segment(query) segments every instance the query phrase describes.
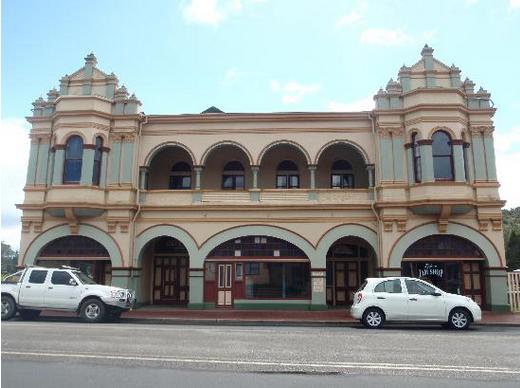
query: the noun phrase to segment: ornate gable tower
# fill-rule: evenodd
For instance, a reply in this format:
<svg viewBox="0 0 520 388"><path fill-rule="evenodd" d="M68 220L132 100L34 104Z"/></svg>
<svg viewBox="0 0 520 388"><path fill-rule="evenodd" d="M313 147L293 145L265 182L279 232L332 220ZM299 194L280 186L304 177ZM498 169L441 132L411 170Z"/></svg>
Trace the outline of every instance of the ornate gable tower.
<svg viewBox="0 0 520 388"><path fill-rule="evenodd" d="M470 80L461 81L460 70L455 65L449 66L434 58L433 49L426 44L421 52L421 59L411 67L401 66L397 81L390 79L384 91L382 87L374 97L377 108L373 111L377 136L379 185L377 203L381 220L380 235L382 242L382 257L385 274L395 274L401 270L396 248L398 237L395 233L412 231L431 222L429 234L453 234L460 224L468 225L492 246L496 260L489 259L484 270L484 280L489 287L498 288L489 283L504 280L505 268L501 209L505 202L499 199L493 140L494 128L492 118L495 112L488 92L482 88L475 92L475 84ZM493 300L488 300L488 305L506 305L505 292L493 292Z"/></svg>
<svg viewBox="0 0 520 388"><path fill-rule="evenodd" d="M23 209L21 257L26 254L27 249L36 249L33 245L27 246L26 241L31 241L42 232L42 224L45 222L49 240L62 234L93 236L82 223L87 219L101 229L108 229L118 234L117 239L125 243L128 226L136 206L134 174L136 154L135 147L138 132L144 116L139 113L141 103L134 94L130 95L124 85L119 87L117 78L113 73L108 74L97 68L97 58L91 53L85 57L85 65L75 73L61 77L59 90L53 89L48 92L46 100L39 98L33 104L33 115L26 119L33 125L30 134L31 144L24 203L18 207ZM121 266L129 252L122 251L116 255L114 266Z"/></svg>

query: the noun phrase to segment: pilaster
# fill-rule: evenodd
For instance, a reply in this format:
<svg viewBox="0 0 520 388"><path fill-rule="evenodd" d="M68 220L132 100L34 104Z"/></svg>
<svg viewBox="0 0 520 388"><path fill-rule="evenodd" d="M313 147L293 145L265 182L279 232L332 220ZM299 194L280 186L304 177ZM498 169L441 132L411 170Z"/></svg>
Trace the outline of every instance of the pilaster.
<svg viewBox="0 0 520 388"><path fill-rule="evenodd" d="M433 158L432 151L432 140L426 139L424 140L420 140L417 142L420 148L421 160L420 158L421 164L421 182L433 182L434 180Z"/></svg>
<svg viewBox="0 0 520 388"><path fill-rule="evenodd" d="M453 157L455 181L462 182L466 181L464 161L464 155L463 150L464 144L463 140L452 140Z"/></svg>
<svg viewBox="0 0 520 388"><path fill-rule="evenodd" d="M85 144L83 147L83 156L82 165L80 185L92 185L93 175L94 159L95 149L95 145Z"/></svg>
<svg viewBox="0 0 520 388"><path fill-rule="evenodd" d="M64 145L55 145L54 166L53 177L52 181L53 185L59 185L63 183L63 173L65 153Z"/></svg>

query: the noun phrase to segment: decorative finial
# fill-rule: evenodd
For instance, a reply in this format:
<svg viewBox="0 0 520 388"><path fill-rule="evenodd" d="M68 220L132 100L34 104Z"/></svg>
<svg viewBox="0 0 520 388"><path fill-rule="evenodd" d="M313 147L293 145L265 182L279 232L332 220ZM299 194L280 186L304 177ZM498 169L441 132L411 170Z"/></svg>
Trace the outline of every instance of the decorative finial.
<svg viewBox="0 0 520 388"><path fill-rule="evenodd" d="M96 56L92 53L91 53L85 57L85 64L88 65L96 66L97 64L97 60Z"/></svg>
<svg viewBox="0 0 520 388"><path fill-rule="evenodd" d="M422 56L432 56L433 54L434 49L430 47L426 44L425 45L422 50L421 53Z"/></svg>

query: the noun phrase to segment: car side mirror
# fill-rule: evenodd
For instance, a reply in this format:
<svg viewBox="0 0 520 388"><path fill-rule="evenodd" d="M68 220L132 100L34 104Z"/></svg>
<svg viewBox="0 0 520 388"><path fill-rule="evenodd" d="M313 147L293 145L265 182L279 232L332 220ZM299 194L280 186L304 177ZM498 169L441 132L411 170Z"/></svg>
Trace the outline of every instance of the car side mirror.
<svg viewBox="0 0 520 388"><path fill-rule="evenodd" d="M73 279L70 279L69 281L69 285L73 286L77 286L77 282Z"/></svg>
<svg viewBox="0 0 520 388"><path fill-rule="evenodd" d="M436 296L437 297L443 295L439 292L434 292L430 295Z"/></svg>

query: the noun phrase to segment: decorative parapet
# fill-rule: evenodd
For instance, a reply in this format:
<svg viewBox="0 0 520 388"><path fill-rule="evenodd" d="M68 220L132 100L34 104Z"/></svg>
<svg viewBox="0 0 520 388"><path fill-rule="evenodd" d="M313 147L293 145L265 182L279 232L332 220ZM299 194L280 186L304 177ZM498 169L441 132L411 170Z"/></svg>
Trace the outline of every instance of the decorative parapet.
<svg viewBox="0 0 520 388"><path fill-rule="evenodd" d="M399 82L395 81L391 78L387 84L385 92L381 87L378 92L374 97L376 104L376 109L381 109L385 110L390 109L401 109L403 105L401 96L403 91L403 87Z"/></svg>
<svg viewBox="0 0 520 388"><path fill-rule="evenodd" d="M125 87L118 88L118 79L114 73L107 74L97 68L97 59L93 53L91 53L85 57L85 65L80 69L70 75L67 74L60 79L60 84L59 93L56 89L52 89L47 95L49 99L45 102L41 97L33 103L33 116L38 117L52 116L55 112L56 104L59 98L70 96L98 96L112 101L113 105L112 109L112 113L121 115L138 114L141 104L135 94L129 95Z"/></svg>

